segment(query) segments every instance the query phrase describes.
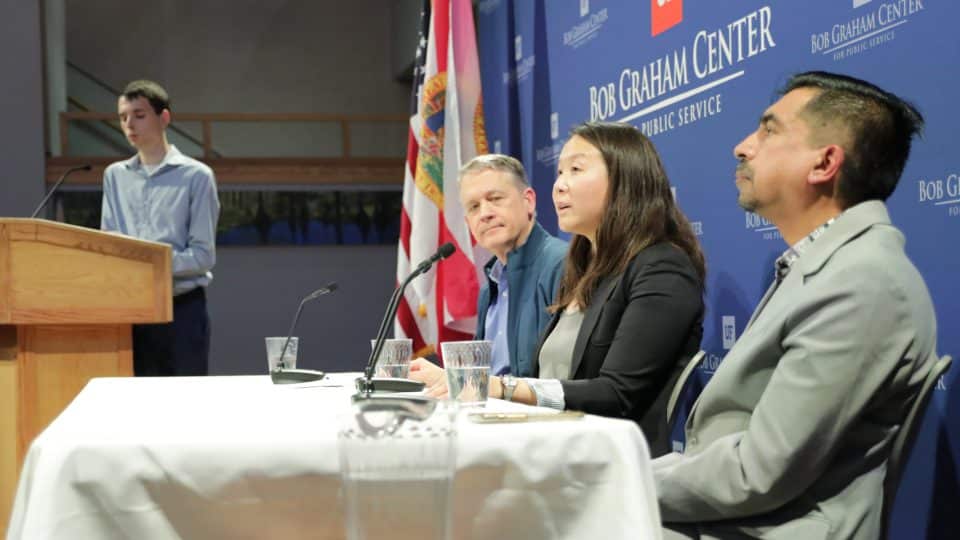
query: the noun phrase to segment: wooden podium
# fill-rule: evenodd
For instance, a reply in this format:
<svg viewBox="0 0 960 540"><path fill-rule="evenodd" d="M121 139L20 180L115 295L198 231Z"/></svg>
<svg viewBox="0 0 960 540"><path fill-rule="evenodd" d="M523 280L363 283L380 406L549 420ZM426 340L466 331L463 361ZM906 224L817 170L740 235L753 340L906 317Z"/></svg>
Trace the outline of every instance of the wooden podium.
<svg viewBox="0 0 960 540"><path fill-rule="evenodd" d="M18 474L30 442L56 417L92 377L133 376L131 323L164 323L172 320L171 250L170 246L50 221L34 219L0 218L0 532L6 531L15 491Z"/></svg>

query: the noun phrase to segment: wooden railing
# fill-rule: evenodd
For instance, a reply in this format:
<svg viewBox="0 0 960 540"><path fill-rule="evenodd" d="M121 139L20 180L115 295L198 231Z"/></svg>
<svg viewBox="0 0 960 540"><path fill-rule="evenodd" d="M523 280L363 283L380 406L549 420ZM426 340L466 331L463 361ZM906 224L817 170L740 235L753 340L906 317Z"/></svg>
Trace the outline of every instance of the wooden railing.
<svg viewBox="0 0 960 540"><path fill-rule="evenodd" d="M351 157L351 124L360 123L384 123L393 124L406 122L409 117L405 115L389 114L348 115L313 113L176 113L174 120L181 122L197 122L201 124L202 136L203 159L213 159L213 132L211 124L215 122L302 122L335 123L339 125L341 130L342 157L347 158ZM105 121L120 128L116 114L92 111L73 111L69 112L61 112L59 125L61 145L61 155L68 155L68 126L70 121Z"/></svg>
<svg viewBox="0 0 960 540"><path fill-rule="evenodd" d="M308 113L175 113L174 122L195 122L201 125L202 160L214 169L219 184L267 184L282 182L306 185L348 183L379 185L403 184L403 156L362 157L353 155L351 127L361 123L406 124L410 118L401 114L359 114L355 115ZM340 127L340 155L332 157L263 157L221 156L223 149L215 153L215 131L212 124L230 122L269 122L274 123L293 122L334 123ZM47 183L53 182L67 168L81 163L94 165L92 171L71 175L69 183L80 184L98 184L101 180L104 167L118 158L114 157L69 157L69 123L81 121L109 123L119 129L119 122L115 113L88 111L60 112L59 123L61 156L47 159Z"/></svg>

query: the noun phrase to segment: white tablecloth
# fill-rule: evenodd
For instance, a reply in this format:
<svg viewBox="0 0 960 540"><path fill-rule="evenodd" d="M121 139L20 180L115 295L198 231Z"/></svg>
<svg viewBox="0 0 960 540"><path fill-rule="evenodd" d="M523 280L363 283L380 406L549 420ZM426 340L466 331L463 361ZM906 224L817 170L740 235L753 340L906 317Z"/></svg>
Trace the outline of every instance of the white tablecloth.
<svg viewBox="0 0 960 540"><path fill-rule="evenodd" d="M93 379L66 410L33 442L23 466L8 534L8 539L195 538L344 538L336 434L340 416L348 412L354 375L334 374L321 384L274 386L266 376L186 378ZM461 414L457 421L457 465L452 506L455 539L501 538L660 538L660 527L647 447L640 431L633 422L589 416L581 420L508 424L475 424ZM524 407L492 399L486 407L492 411Z"/></svg>

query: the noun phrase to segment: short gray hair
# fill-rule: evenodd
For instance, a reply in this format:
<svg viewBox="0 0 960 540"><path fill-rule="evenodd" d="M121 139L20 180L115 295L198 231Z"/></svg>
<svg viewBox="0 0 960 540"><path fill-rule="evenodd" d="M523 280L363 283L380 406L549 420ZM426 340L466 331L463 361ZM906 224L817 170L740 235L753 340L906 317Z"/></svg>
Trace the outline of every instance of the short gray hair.
<svg viewBox="0 0 960 540"><path fill-rule="evenodd" d="M461 167L459 174L460 179L470 174L475 174L490 170L507 173L512 176L517 187L522 190L530 186L523 166L521 162L511 156L500 154L483 154L475 157Z"/></svg>

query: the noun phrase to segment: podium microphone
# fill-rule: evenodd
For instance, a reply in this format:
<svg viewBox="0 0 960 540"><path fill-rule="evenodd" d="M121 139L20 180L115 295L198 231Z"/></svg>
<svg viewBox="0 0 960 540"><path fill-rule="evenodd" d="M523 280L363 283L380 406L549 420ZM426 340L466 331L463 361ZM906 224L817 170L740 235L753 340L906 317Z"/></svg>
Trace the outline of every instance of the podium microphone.
<svg viewBox="0 0 960 540"><path fill-rule="evenodd" d="M315 381L321 379L325 376L324 372L305 369L288 369L284 367L283 359L303 308L306 303L326 294L333 292L337 289L337 282L331 282L326 285L310 293L302 299L296 312L292 322L287 336L282 347L277 366L271 373L271 379L274 384L285 384Z"/></svg>
<svg viewBox="0 0 960 540"><path fill-rule="evenodd" d="M455 246L449 242L444 244L430 257L419 264L401 283L394 292L389 302L383 319L378 330L373 349L367 363L363 377L356 379L357 388L360 394L367 396L371 393L376 391L397 392L415 392L423 389L424 384L419 382L406 379L388 378L373 378L378 358L386 338L387 331L396 313L405 288L413 279L429 270L435 262L447 258L456 251Z"/></svg>
<svg viewBox="0 0 960 540"><path fill-rule="evenodd" d="M65 180L69 174L80 170L89 171L93 168L90 164L73 167L64 172L51 189L41 201L39 205L30 216L31 219L36 217L46 204L50 198L58 189Z"/></svg>

